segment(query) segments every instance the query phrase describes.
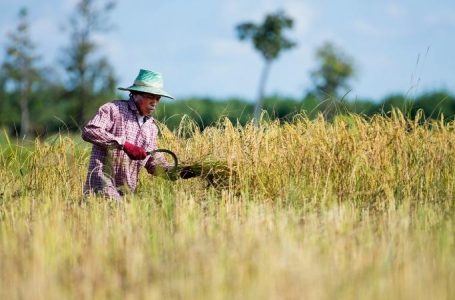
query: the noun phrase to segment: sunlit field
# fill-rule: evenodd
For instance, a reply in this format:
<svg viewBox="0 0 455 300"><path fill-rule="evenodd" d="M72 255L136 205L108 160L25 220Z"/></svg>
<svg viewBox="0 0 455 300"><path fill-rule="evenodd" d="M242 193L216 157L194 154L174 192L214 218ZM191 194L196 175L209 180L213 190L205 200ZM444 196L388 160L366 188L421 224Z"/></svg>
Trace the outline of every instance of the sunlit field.
<svg viewBox="0 0 455 300"><path fill-rule="evenodd" d="M43 141L18 142L3 135L0 158L0 299L131 299L136 298L161 299L455 299L455 122L426 121L421 116L409 121L397 111L391 117L379 116L367 119L356 115L336 118L333 122L297 116L293 123L263 122L259 125L236 126L225 119L201 132L190 120L184 119L178 131L171 132L162 125L159 147L173 150L184 164L212 160L224 162L232 172L226 185L210 185L204 178L170 181L142 172L138 192L127 194L122 204L99 197L84 198L82 192L91 146L76 137L71 138L63 134Z"/></svg>

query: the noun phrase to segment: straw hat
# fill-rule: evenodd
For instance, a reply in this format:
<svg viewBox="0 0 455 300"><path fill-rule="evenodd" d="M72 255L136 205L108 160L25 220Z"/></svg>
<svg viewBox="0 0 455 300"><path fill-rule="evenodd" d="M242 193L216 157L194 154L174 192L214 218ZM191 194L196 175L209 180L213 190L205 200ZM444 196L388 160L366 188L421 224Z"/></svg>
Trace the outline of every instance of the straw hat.
<svg viewBox="0 0 455 300"><path fill-rule="evenodd" d="M119 87L118 89L121 90L131 91L135 91L153 94L163 96L172 99L176 99L173 97L163 89L164 85L162 75L159 73L143 69L141 69L133 84L130 87L126 88Z"/></svg>

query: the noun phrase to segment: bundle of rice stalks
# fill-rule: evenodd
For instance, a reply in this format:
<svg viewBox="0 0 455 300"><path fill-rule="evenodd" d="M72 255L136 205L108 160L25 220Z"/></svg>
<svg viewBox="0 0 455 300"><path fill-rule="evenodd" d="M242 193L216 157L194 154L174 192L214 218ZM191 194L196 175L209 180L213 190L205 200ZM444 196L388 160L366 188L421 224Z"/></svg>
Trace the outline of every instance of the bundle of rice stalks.
<svg viewBox="0 0 455 300"><path fill-rule="evenodd" d="M207 160L189 165L188 168L196 174L200 174L199 176L207 181L208 184L216 188L225 189L229 188L229 186L235 185L237 180L237 174L234 169L228 166L227 162L223 161L210 160Z"/></svg>
<svg viewBox="0 0 455 300"><path fill-rule="evenodd" d="M238 180L237 172L224 161L215 160L211 159L207 159L189 164L180 165L169 173L170 177L178 178L184 172L197 176L207 181L208 186L212 186L217 189L226 189L235 185Z"/></svg>
<svg viewBox="0 0 455 300"><path fill-rule="evenodd" d="M176 180L182 178L200 177L206 180L209 186L213 186L217 189L227 189L230 187L234 187L238 182L238 175L234 168L229 166L227 162L214 159L210 157L203 158L195 162L184 164L179 164L177 156L173 151L166 149L157 149L148 153L148 154L153 155L159 152L171 156L174 164L168 172L164 171L164 169L159 168L155 171L155 175L164 176L171 180Z"/></svg>

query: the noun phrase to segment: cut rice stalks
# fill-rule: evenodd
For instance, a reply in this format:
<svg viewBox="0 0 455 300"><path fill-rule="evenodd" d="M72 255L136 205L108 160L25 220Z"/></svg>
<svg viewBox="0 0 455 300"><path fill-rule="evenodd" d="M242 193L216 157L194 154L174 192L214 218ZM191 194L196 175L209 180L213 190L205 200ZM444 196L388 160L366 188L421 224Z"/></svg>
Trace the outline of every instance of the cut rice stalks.
<svg viewBox="0 0 455 300"><path fill-rule="evenodd" d="M208 185L213 187L217 189L227 189L234 186L238 181L237 177L237 173L232 166L231 168L226 161L222 161L211 159L207 159L197 162L179 165L172 173L175 173L174 176L179 174L183 169L188 170L192 173L201 178L206 180Z"/></svg>

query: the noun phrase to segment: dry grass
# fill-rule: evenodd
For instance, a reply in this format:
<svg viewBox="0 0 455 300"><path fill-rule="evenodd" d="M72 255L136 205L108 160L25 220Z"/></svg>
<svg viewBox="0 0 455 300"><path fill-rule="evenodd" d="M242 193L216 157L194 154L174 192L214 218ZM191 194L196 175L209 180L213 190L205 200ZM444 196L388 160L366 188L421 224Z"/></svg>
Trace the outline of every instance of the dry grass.
<svg viewBox="0 0 455 300"><path fill-rule="evenodd" d="M89 152L88 144L59 135L53 140L20 147L11 143L2 146L0 156L0 175L3 184L0 188L0 299L31 298L38 299L61 298L192 298L339 299L366 298L449 299L455 297L455 217L454 213L455 171L454 124L440 121L408 120L396 111L391 118L378 116L368 121L358 116L342 117L329 124L321 118L312 121L301 115L292 124L266 123L241 127L227 121L201 132L187 119L175 133L162 128L161 148L172 149L184 163L211 170L221 170L223 184L209 185L202 178L171 182L160 178L152 179L143 171L137 193L128 195L120 205L98 198L83 199L82 190Z"/></svg>

